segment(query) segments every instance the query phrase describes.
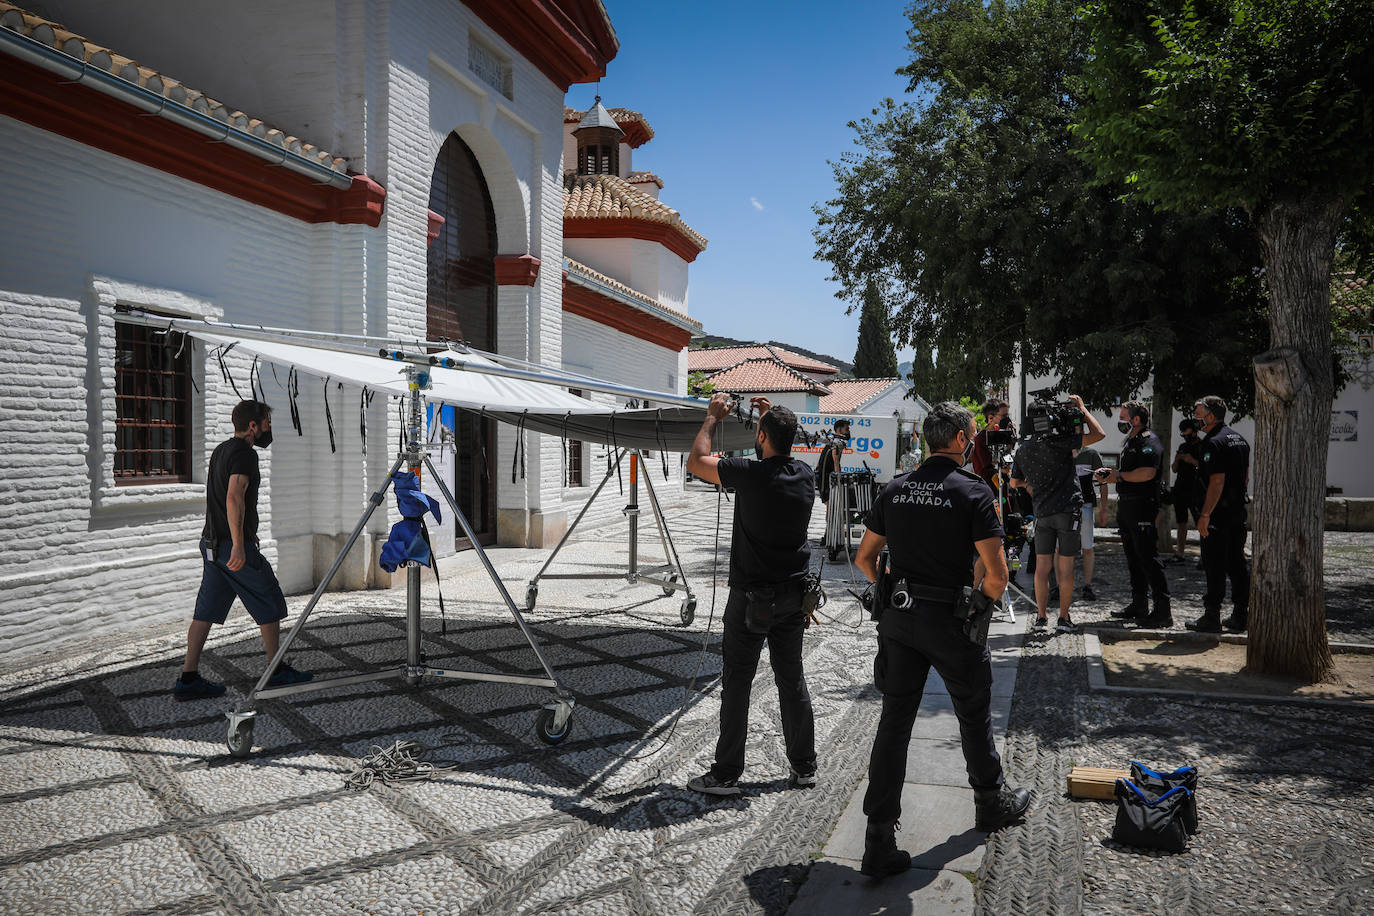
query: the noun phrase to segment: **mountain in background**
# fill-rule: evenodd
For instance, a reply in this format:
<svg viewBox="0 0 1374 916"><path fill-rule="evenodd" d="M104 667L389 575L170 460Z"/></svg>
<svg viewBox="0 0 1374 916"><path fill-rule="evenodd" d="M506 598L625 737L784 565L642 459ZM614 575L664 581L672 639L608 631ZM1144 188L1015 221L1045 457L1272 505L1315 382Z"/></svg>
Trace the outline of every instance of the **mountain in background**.
<svg viewBox="0 0 1374 916"><path fill-rule="evenodd" d="M910 377L913 367L913 361L907 361L898 363L898 375L905 381L910 381Z"/></svg>
<svg viewBox="0 0 1374 916"><path fill-rule="evenodd" d="M768 344L786 349L800 355L827 363L839 369L841 376L852 376L852 363L793 344L782 341L770 340ZM758 345L758 341L743 340L717 335L704 334L691 339L690 349L700 349L708 347L745 346Z"/></svg>

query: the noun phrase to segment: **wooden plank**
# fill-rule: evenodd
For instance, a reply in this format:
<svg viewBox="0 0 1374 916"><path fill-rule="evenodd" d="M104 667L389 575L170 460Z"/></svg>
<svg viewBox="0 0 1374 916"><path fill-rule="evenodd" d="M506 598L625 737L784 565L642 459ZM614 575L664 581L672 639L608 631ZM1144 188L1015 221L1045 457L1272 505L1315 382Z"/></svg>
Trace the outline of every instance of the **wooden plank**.
<svg viewBox="0 0 1374 916"><path fill-rule="evenodd" d="M1068 792L1071 797L1079 798L1114 799L1115 780L1129 778L1129 771L1120 769L1095 767L1073 766L1070 771L1067 780Z"/></svg>

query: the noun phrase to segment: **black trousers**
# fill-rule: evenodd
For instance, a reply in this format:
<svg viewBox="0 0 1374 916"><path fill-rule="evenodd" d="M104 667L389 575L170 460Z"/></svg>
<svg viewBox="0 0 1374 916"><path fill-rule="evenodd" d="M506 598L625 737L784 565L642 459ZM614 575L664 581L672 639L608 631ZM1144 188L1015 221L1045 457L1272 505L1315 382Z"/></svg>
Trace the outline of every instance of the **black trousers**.
<svg viewBox="0 0 1374 916"><path fill-rule="evenodd" d="M772 626L767 634L751 633L745 625L746 591L731 587L723 621L720 731L712 774L719 780L737 780L744 770L750 696L753 681L764 642L768 644L771 664L777 689L786 754L793 769L803 773L815 772L816 766L813 708L805 680L802 661L802 639L805 628L805 616L801 609L801 586L789 585L778 590Z"/></svg>
<svg viewBox="0 0 1374 916"><path fill-rule="evenodd" d="M1218 615L1226 594L1226 579L1230 579L1233 606L1237 614L1247 614L1250 586L1250 573L1244 554L1244 548L1247 537L1244 514L1209 519L1209 535L1201 540L1202 561L1207 584L1203 598L1204 612L1209 615Z"/></svg>
<svg viewBox="0 0 1374 916"><path fill-rule="evenodd" d="M1157 554L1157 528L1155 522L1159 506L1149 499L1123 499L1118 504L1118 527L1127 561L1133 602L1142 602L1149 593L1156 604L1166 603L1171 596L1163 564Z"/></svg>
<svg viewBox="0 0 1374 916"><path fill-rule="evenodd" d="M949 604L919 601L908 611L887 609L880 624L878 653L874 663L875 684L883 695L881 716L870 755L869 784L862 807L870 823L889 824L901 816L901 791L904 782L911 734L929 671L933 667L945 683L956 713L970 785L977 789L997 788L1003 781L1002 765L994 743L990 711L992 676L989 650L966 639L954 618Z"/></svg>

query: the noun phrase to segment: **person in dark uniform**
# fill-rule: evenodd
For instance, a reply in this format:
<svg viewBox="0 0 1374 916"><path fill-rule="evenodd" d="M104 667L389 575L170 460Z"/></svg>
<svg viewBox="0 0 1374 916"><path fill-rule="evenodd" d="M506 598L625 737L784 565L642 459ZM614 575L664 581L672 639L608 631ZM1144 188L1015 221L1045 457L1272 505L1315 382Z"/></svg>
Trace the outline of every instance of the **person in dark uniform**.
<svg viewBox="0 0 1374 916"><path fill-rule="evenodd" d="M1162 562L1157 554L1157 517L1161 503L1161 470L1163 459L1163 443L1150 428L1150 410L1142 401L1125 402L1120 409L1118 427L1127 437L1121 451L1116 469L1098 468L1096 478L1105 483L1115 483L1118 497L1117 516L1119 534L1127 560L1132 599L1126 607L1110 613L1116 618L1137 620L1141 626L1149 628L1167 628L1173 626L1169 588Z"/></svg>
<svg viewBox="0 0 1374 916"><path fill-rule="evenodd" d="M713 428L732 409L729 394L716 392L708 405L708 413L689 453L687 468L697 477L735 490L733 527L728 581L730 589L723 621L720 733L711 770L687 782L690 789L716 796L741 796L738 780L744 770L750 692L763 644L767 642L777 690L786 754L791 767L790 784L797 789L817 785L813 711L802 664L802 638L807 622L801 603L810 559L808 531L816 487L810 466L790 455L798 424L795 414L786 407L772 407L767 397L751 397L751 408L760 411L755 450L760 459L714 457L710 453Z"/></svg>
<svg viewBox="0 0 1374 916"><path fill-rule="evenodd" d="M256 448L266 449L272 441L271 406L254 400L241 400L232 411L234 435L216 447L210 458L206 482L207 514L199 546L203 567L203 576L188 634L188 646L182 672L174 685L173 696L180 701L219 697L226 692L225 686L199 676L199 661L212 625L223 623L235 598L239 599L258 624L268 658L274 658L278 650L280 621L287 616L287 604L269 561L259 552L257 499L261 478ZM310 681L312 674L282 663L267 684L272 687Z"/></svg>
<svg viewBox="0 0 1374 916"><path fill-rule="evenodd" d="M1246 494L1248 489L1250 446L1242 436L1225 424L1227 406L1219 396L1207 396L1195 403L1194 417L1202 422L1205 435L1199 466L1201 500L1197 521L1207 585L1203 598L1204 608L1202 617L1185 625L1191 630L1213 633L1226 629L1241 632L1247 628L1250 591L1250 575L1244 552L1247 530ZM1220 618L1220 609L1225 597L1226 579L1230 578L1233 612L1224 622Z"/></svg>
<svg viewBox="0 0 1374 916"><path fill-rule="evenodd" d="M991 601L1002 597L1009 577L1002 547L1003 531L995 509L993 493L977 475L963 469L973 449L976 430L971 412L950 401L933 407L922 424L931 456L916 470L887 483L866 518L866 531L854 562L870 581L876 580L881 549L889 547L893 592L910 595L909 607L886 606L878 626L878 650L874 665L875 684L883 695L881 716L871 751L868 788L863 803L867 826L861 872L880 878L910 868L910 855L896 847L895 835L912 729L929 671L933 667L947 687L958 721L969 781L974 790L976 824L980 830L993 831L1020 818L1030 803L1030 792L1005 786L1001 761L995 747L990 714L992 678L989 649L967 637L954 612L965 587L976 587ZM986 571L980 583L975 583L973 565L977 557Z"/></svg>
<svg viewBox="0 0 1374 916"><path fill-rule="evenodd" d="M823 450L817 463L816 476L819 492L822 502L828 502L831 485L831 474L842 472L843 453L847 447L850 436L850 421L842 418L833 422L832 437Z"/></svg>
<svg viewBox="0 0 1374 916"><path fill-rule="evenodd" d="M1174 562L1181 562L1184 557L1190 518L1195 524L1199 502L1197 489L1202 440L1200 435L1201 425L1197 419L1189 417L1180 422L1179 431L1182 437L1172 464L1174 474L1173 495L1173 505L1177 526L1177 536L1174 553Z"/></svg>

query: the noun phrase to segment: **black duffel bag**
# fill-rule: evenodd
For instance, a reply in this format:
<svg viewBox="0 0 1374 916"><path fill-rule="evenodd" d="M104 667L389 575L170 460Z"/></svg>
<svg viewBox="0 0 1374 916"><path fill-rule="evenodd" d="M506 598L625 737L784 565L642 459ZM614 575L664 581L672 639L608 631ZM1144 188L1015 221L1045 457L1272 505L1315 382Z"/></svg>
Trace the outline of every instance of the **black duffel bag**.
<svg viewBox="0 0 1374 916"><path fill-rule="evenodd" d="M1158 773L1138 761L1131 761L1130 769L1132 781L1148 794L1158 799L1177 787L1189 789L1189 797L1181 812L1181 816L1187 833L1191 835L1196 833L1198 828L1196 797L1198 782L1198 769L1194 766L1180 767L1170 773Z"/></svg>
<svg viewBox="0 0 1374 916"><path fill-rule="evenodd" d="M1164 850L1170 852L1184 852L1188 838L1182 811L1190 803L1192 792L1183 786L1176 787L1156 798L1130 780L1118 779L1114 785L1118 808L1112 837L1116 842L1131 846Z"/></svg>

